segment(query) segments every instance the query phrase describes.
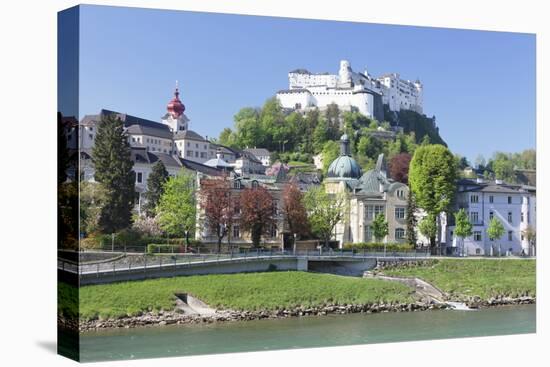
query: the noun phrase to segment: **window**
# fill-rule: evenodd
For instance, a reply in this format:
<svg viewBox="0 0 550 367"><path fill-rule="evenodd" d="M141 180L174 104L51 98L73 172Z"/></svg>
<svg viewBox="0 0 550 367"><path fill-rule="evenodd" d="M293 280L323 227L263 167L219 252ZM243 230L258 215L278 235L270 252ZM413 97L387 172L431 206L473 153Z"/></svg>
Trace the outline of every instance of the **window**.
<svg viewBox="0 0 550 367"><path fill-rule="evenodd" d="M241 181L237 180L238 181L234 181L234 185L233 185L235 189L241 189Z"/></svg>
<svg viewBox="0 0 550 367"><path fill-rule="evenodd" d="M478 247L475 251L476 255L480 255L481 251Z"/></svg>
<svg viewBox="0 0 550 367"><path fill-rule="evenodd" d="M401 239L405 238L405 230L402 228L396 228L395 231L395 238L397 239Z"/></svg>
<svg viewBox="0 0 550 367"><path fill-rule="evenodd" d="M233 238L240 238L240 229L238 225L234 226L233 227Z"/></svg>
<svg viewBox="0 0 550 367"><path fill-rule="evenodd" d="M450 240L452 243L452 240L454 233L453 231L450 231Z"/></svg>
<svg viewBox="0 0 550 367"><path fill-rule="evenodd" d="M253 188L257 188L258 186L258 182L254 180L253 182L252 180L251 187Z"/></svg>
<svg viewBox="0 0 550 367"><path fill-rule="evenodd" d="M207 145L205 143L204 148L205 149L207 149Z"/></svg>
<svg viewBox="0 0 550 367"><path fill-rule="evenodd" d="M522 224L524 221L524 212L521 212L521 219L520 220Z"/></svg>
<svg viewBox="0 0 550 367"><path fill-rule="evenodd" d="M142 172L138 172L137 175L137 183L142 183L143 179L143 175Z"/></svg>
<svg viewBox="0 0 550 367"><path fill-rule="evenodd" d="M278 215L278 202L275 200L274 199L272 203L273 207L273 215Z"/></svg>
<svg viewBox="0 0 550 367"><path fill-rule="evenodd" d="M240 206L239 202L236 202L234 205L234 213L235 215L239 215L241 212Z"/></svg>
<svg viewBox="0 0 550 367"><path fill-rule="evenodd" d="M196 148L199 148L199 144L197 142L196 144Z"/></svg>
<svg viewBox="0 0 550 367"><path fill-rule="evenodd" d="M187 142L187 147L190 147L190 142Z"/></svg>
<svg viewBox="0 0 550 367"><path fill-rule="evenodd" d="M489 201L490 203L494 203L494 196L490 195L492 196L489 196Z"/></svg>
<svg viewBox="0 0 550 367"><path fill-rule="evenodd" d="M494 213L495 212L491 211L489 213L489 218L491 221L494 217Z"/></svg>
<svg viewBox="0 0 550 367"><path fill-rule="evenodd" d="M405 217L405 208L400 207L396 207L398 208L395 208L395 218L398 219L404 219Z"/></svg>
<svg viewBox="0 0 550 367"><path fill-rule="evenodd" d="M475 211L474 212L470 212L470 219L473 224L478 223L479 219L479 213Z"/></svg>
<svg viewBox="0 0 550 367"><path fill-rule="evenodd" d="M512 197L510 196L508 196L508 204L512 204Z"/></svg>
<svg viewBox="0 0 550 367"><path fill-rule="evenodd" d="M512 241L513 239L513 233L512 231L508 231L508 241Z"/></svg>
<svg viewBox="0 0 550 367"><path fill-rule="evenodd" d="M508 222L511 223L512 223L512 212L508 212Z"/></svg>
<svg viewBox="0 0 550 367"><path fill-rule="evenodd" d="M190 150L187 151L187 156L189 157L193 157L194 152Z"/></svg>
<svg viewBox="0 0 550 367"><path fill-rule="evenodd" d="M270 233L270 237L274 238L277 237L277 227L276 225L272 225Z"/></svg>
<svg viewBox="0 0 550 367"><path fill-rule="evenodd" d="M481 231L474 231L473 235L474 239L474 241L477 241L478 242L482 240L482 236Z"/></svg>
<svg viewBox="0 0 550 367"><path fill-rule="evenodd" d="M396 196L401 199L404 199L405 195L405 191L403 190L397 190L396 192Z"/></svg>
<svg viewBox="0 0 550 367"><path fill-rule="evenodd" d="M195 157L198 158L199 156L199 152L197 151L195 151Z"/></svg>
<svg viewBox="0 0 550 367"><path fill-rule="evenodd" d="M365 242L369 242L372 241L373 235L372 229L371 226L367 226L369 225L365 226Z"/></svg>
<svg viewBox="0 0 550 367"><path fill-rule="evenodd" d="M470 198L470 202L473 203L478 203L479 201L479 196L477 195L471 195Z"/></svg>
<svg viewBox="0 0 550 367"><path fill-rule="evenodd" d="M200 154L201 158L206 158L206 152L201 152Z"/></svg>
<svg viewBox="0 0 550 367"><path fill-rule="evenodd" d="M521 234L520 238L521 236L521 241L524 241L525 237L525 236L522 232Z"/></svg>
<svg viewBox="0 0 550 367"><path fill-rule="evenodd" d="M367 205L366 208L366 215L367 219L374 219L375 216L379 214L384 212L384 207L381 205Z"/></svg>
<svg viewBox="0 0 550 367"><path fill-rule="evenodd" d="M89 134L89 139L92 140L93 140L93 134Z"/></svg>

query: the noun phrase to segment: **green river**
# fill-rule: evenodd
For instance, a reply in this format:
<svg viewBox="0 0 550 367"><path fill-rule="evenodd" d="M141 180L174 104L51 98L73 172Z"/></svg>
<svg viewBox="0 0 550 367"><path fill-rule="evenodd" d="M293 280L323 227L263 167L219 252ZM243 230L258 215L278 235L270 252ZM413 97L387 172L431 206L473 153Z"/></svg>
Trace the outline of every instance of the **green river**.
<svg viewBox="0 0 550 367"><path fill-rule="evenodd" d="M449 310L371 314L358 314L300 317L291 318L210 324L179 325L87 332L82 334L80 342L82 362L208 354L331 346L466 337L534 333L536 329L536 309L534 305L525 306L509 306L473 311L453 311ZM59 344L63 344L63 335Z"/></svg>

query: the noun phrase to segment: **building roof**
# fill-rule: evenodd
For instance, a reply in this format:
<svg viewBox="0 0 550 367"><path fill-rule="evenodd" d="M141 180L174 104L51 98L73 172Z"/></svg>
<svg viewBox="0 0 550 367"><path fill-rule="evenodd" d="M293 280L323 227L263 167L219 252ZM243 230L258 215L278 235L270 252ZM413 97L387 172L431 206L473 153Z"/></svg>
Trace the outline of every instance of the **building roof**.
<svg viewBox="0 0 550 367"><path fill-rule="evenodd" d="M352 157L345 155L341 155L332 162L329 167L327 175L330 178L357 178L361 177L362 172L360 167L357 163Z"/></svg>
<svg viewBox="0 0 550 367"><path fill-rule="evenodd" d="M491 180L481 180L481 181L469 179L461 179L456 182L458 186L463 188L458 190L461 192L480 192L493 193L516 194L520 193L524 191L533 191L537 189L532 186L509 184L504 182L500 182Z"/></svg>
<svg viewBox="0 0 550 367"><path fill-rule="evenodd" d="M227 169L233 167L227 162L221 158L217 158L219 157L208 160L203 164L210 167L223 168Z"/></svg>
<svg viewBox="0 0 550 367"><path fill-rule="evenodd" d="M174 140L181 140L185 139L199 141L203 142L207 142L207 140L197 133L191 130L186 130L182 131L178 131L174 136Z"/></svg>
<svg viewBox="0 0 550 367"><path fill-rule="evenodd" d="M173 135L168 126L167 125L157 124L163 127L157 126L151 126L134 124L127 127L126 132L133 135L144 135L158 137L171 140Z"/></svg>
<svg viewBox="0 0 550 367"><path fill-rule="evenodd" d="M267 149L263 148L248 148L243 150L252 154L258 158L260 157L267 156L271 156L271 154Z"/></svg>

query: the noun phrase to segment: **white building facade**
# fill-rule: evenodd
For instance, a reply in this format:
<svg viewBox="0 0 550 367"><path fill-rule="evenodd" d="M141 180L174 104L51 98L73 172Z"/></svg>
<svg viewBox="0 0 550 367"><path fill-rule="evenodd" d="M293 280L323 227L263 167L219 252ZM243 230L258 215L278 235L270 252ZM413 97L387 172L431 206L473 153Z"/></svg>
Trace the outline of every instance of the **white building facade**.
<svg viewBox="0 0 550 367"><path fill-rule="evenodd" d="M454 218L449 218L449 224L447 230L448 245L450 252L458 254L473 255L503 256L508 255L534 255L533 245L529 242L525 232L529 227L536 229L536 188L529 186L509 185L499 181L485 181L481 179L471 180L466 179L459 181L456 199L456 210L462 209L466 211L473 226L473 235L462 240L454 235ZM493 218L497 218L505 228L504 235L499 239L493 241L488 237L487 230L490 222Z"/></svg>

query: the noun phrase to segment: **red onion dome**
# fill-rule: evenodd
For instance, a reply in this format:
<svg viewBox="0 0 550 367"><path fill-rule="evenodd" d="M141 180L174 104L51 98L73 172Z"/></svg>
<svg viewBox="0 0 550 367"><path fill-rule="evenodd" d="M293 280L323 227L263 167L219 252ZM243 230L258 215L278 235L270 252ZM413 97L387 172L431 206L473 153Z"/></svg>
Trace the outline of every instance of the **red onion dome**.
<svg viewBox="0 0 550 367"><path fill-rule="evenodd" d="M185 106L184 105L179 98L179 90L177 86L176 87L174 94L174 98L168 103L167 107L167 111L171 114L173 118L177 118L181 116L185 110Z"/></svg>

